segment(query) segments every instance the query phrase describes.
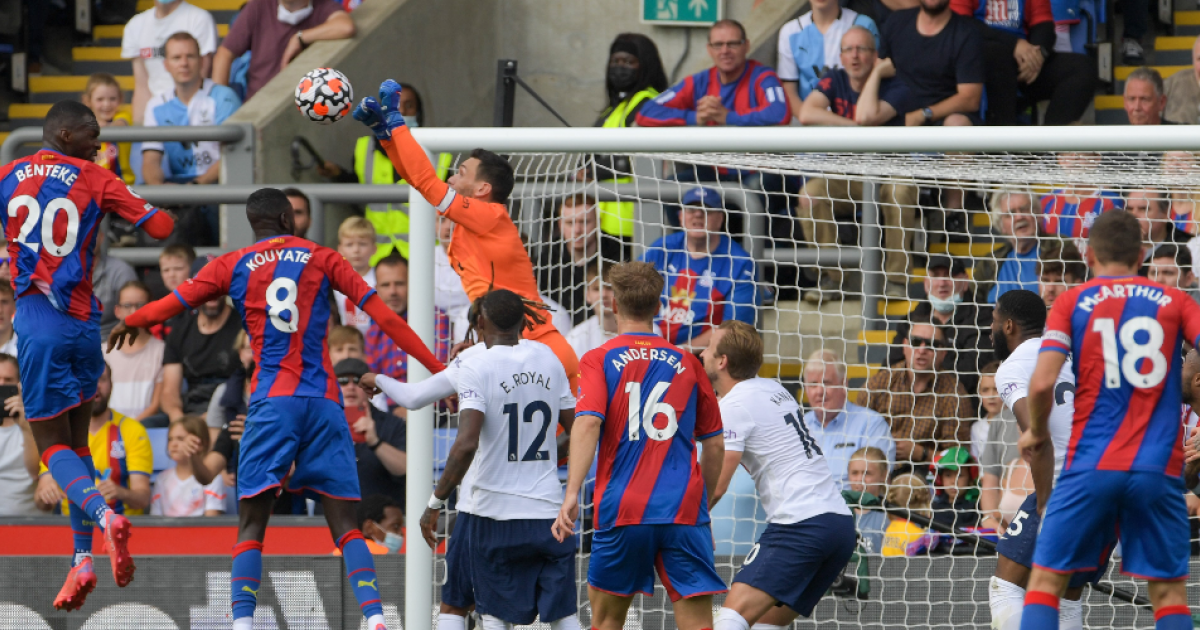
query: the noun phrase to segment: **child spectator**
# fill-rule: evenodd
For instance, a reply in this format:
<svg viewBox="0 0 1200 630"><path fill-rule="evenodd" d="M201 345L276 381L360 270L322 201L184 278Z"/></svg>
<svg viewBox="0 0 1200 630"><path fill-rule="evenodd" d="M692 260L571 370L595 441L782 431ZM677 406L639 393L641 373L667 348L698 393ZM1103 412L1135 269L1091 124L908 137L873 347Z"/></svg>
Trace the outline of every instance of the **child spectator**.
<svg viewBox="0 0 1200 630"><path fill-rule="evenodd" d="M971 454L977 461L981 459L988 440L991 422L998 421L1004 408L995 383L995 374L1000 362L993 361L982 368L979 382L980 412L980 418L971 426Z"/></svg>
<svg viewBox="0 0 1200 630"><path fill-rule="evenodd" d="M868 494L882 502L885 496L887 488L886 483L889 464L886 453L877 447L865 446L853 452L848 463L849 487L850 491ZM883 536L888 527L888 515L880 509L869 509L852 506L855 516L856 528L867 553L879 553L883 547Z"/></svg>
<svg viewBox="0 0 1200 630"><path fill-rule="evenodd" d="M204 419L196 416L185 416L171 422L168 435L167 453L175 464L159 474L156 480L151 501L151 514L174 517L217 516L223 513L226 489L221 475L216 475L206 487L198 482L193 473L193 459L188 452L189 435L200 440L202 453L208 451L210 444L209 434Z"/></svg>
<svg viewBox="0 0 1200 630"><path fill-rule="evenodd" d="M345 359L350 358L365 360L365 340L362 332L352 326L338 325L331 328L327 338L331 364L336 365Z"/></svg>
<svg viewBox="0 0 1200 630"><path fill-rule="evenodd" d="M941 452L934 464L936 495L932 504L934 520L951 526L956 530L973 528L978 524L979 518L978 503L979 499L978 476L978 465L968 450L960 446L953 446Z"/></svg>
<svg viewBox="0 0 1200 630"><path fill-rule="evenodd" d="M113 75L106 73L94 73L88 79L80 101L92 110L101 128L109 126L128 126L132 124L132 118L129 112L120 111L123 101L123 94L120 84ZM134 184L135 176L129 162L130 144L126 143L101 142L95 161L99 165L113 172L128 185Z"/></svg>
<svg viewBox="0 0 1200 630"><path fill-rule="evenodd" d="M177 244L164 247L159 256L159 270L163 284L168 292L172 292L180 285L190 278L192 267L196 259L196 253L190 245ZM150 332L159 339L165 340L171 330L179 326L185 321L186 310L163 324L152 328Z"/></svg>
<svg viewBox="0 0 1200 630"><path fill-rule="evenodd" d="M939 536L909 521L900 514L889 514L890 521L883 537L882 555L886 557L903 556L913 556L928 552L937 544ZM931 493L923 478L907 472L896 477L890 482L886 503L893 507L907 508L911 514L931 518Z"/></svg>
<svg viewBox="0 0 1200 630"><path fill-rule="evenodd" d="M1052 307L1057 298L1071 288L1087 280L1088 269L1074 243L1066 241L1057 241L1052 239L1047 242L1045 247L1040 251L1038 260L1039 294L1048 309Z"/></svg>
<svg viewBox="0 0 1200 630"><path fill-rule="evenodd" d="M369 550L373 555L405 554L405 531L403 510L396 500L383 494L373 494L363 497L356 510L358 526L363 535ZM340 549L334 548L332 555L341 555Z"/></svg>
<svg viewBox="0 0 1200 630"><path fill-rule="evenodd" d="M161 404L163 373L163 358L165 343L149 334L140 334L135 341L105 354L105 360L113 373L113 389L109 405L112 409L141 421L159 412ZM149 303L151 299L150 291L142 282L135 280L126 283L120 288L115 313L121 321Z"/></svg>
<svg viewBox="0 0 1200 630"><path fill-rule="evenodd" d="M376 285L376 274L371 265L371 259L376 250L376 233L372 224L365 218L358 216L352 216L343 221L338 230L338 243L337 250L373 289ZM371 324L371 319L344 295L335 291L334 296L340 320L343 325L353 326L365 335Z"/></svg>

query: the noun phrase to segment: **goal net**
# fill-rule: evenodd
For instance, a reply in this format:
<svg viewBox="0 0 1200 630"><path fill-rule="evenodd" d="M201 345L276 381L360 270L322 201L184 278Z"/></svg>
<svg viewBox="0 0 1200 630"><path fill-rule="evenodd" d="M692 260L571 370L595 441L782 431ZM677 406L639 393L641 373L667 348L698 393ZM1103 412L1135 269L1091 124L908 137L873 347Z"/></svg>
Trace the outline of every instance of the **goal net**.
<svg viewBox="0 0 1200 630"><path fill-rule="evenodd" d="M704 342L704 330L728 318L754 323L766 342L761 376L781 381L812 414L805 419L849 501L860 506L858 551L838 585L798 627L940 628L989 626L988 581L994 571L996 534L1012 526L1032 482L1014 444L1019 433L996 393L990 313L998 295L1017 288L1037 292L1048 305L1066 289L1087 280L1086 235L1098 213L1125 206L1139 215L1148 252L1148 275L1197 294L1191 262L1199 253L1200 155L1185 152L1045 153L835 153L813 154L712 153L607 155L587 153L509 153L518 180L509 208L526 240L542 294L556 305L555 321L581 353L612 335L616 325L605 305L604 270L616 261L652 257L669 277L658 329L680 346ZM751 478L741 469L711 516L718 570L730 582L767 524ZM1119 573L1116 557L1100 585L1085 592L1085 628L1152 627L1145 589ZM664 630L675 627L669 600L660 583L652 596L637 596L625 627ZM581 625L590 623L585 579L591 541L590 498L579 531L578 580ZM442 411L435 438L436 477L455 434L456 418ZM443 555L435 557L435 601L446 578ZM438 301L447 300L456 279L440 272ZM451 337L461 339L466 319L451 312ZM911 510L889 512L881 512L880 501ZM454 515L451 511L441 535L452 535ZM855 421L835 412L849 404ZM1197 550L1194 519L1192 539L1178 541Z"/></svg>

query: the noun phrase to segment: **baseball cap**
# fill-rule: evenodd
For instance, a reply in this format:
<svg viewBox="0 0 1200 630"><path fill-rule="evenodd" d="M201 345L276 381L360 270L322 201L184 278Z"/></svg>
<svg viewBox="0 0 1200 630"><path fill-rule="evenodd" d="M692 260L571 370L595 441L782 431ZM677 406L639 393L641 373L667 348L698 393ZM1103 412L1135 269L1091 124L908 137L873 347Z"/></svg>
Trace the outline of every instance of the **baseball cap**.
<svg viewBox="0 0 1200 630"><path fill-rule="evenodd" d="M698 187L687 190L681 200L681 205L686 206L697 206L709 209L725 209L724 202L721 196L716 190L705 187Z"/></svg>
<svg viewBox="0 0 1200 630"><path fill-rule="evenodd" d="M955 446L946 449L940 453L934 467L940 471L944 470L951 471L956 471L962 468L973 466L975 462L968 449L960 446Z"/></svg>
<svg viewBox="0 0 1200 630"><path fill-rule="evenodd" d="M959 259L944 255L938 254L929 256L926 267L927 271L939 268L944 268L949 270L951 277L966 273L964 263Z"/></svg>
<svg viewBox="0 0 1200 630"><path fill-rule="evenodd" d="M363 361L356 358L346 358L337 363L334 367L335 376L339 378L346 377L360 377L369 372L370 370L367 364Z"/></svg>

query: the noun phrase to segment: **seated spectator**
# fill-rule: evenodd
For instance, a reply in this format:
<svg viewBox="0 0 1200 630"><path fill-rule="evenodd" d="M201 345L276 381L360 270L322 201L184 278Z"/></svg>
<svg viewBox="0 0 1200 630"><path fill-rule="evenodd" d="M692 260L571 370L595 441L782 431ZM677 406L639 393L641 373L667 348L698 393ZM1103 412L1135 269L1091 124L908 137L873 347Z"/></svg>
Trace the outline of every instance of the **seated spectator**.
<svg viewBox="0 0 1200 630"><path fill-rule="evenodd" d="M830 68L821 76L801 105L797 106L799 122L805 125L852 126L904 125L903 113L911 109L911 95L904 83L895 78L895 69L890 60L878 58L875 45L876 39L870 31L860 26L852 26L842 38L840 67Z"/></svg>
<svg viewBox="0 0 1200 630"><path fill-rule="evenodd" d="M564 199L558 211L558 219L555 223L556 233L551 235L550 241L540 248L535 263L538 275L538 284L542 293L562 306L574 325L579 325L588 317L591 310L585 296L587 289L586 276L588 264L598 261L605 267L617 264L625 258L622 241L602 233L599 228L599 218L595 199L580 192Z"/></svg>
<svg viewBox="0 0 1200 630"><path fill-rule="evenodd" d="M966 447L954 446L940 453L934 464L935 476L935 497L932 502L933 516L935 521L948 525L957 530L976 527L979 519L978 502L979 498L978 479L978 465Z"/></svg>
<svg viewBox="0 0 1200 630"><path fill-rule="evenodd" d="M1058 297L1069 289L1087 281L1088 269L1076 247L1071 242L1066 242L1059 246L1046 245L1043 249L1038 262L1039 294L1049 310Z"/></svg>
<svg viewBox="0 0 1200 630"><path fill-rule="evenodd" d="M293 209L293 214L295 223L294 228L294 235L301 238L307 238L307 233L312 221L311 204L309 197L302 191L296 188L284 188L282 192L286 195Z"/></svg>
<svg viewBox="0 0 1200 630"><path fill-rule="evenodd" d="M1036 214L1032 194L1026 191L1011 189L1003 189L992 193L989 203L992 227L1002 236L996 240L1002 243L990 256L977 260L974 265L974 280L981 290L986 290L986 302L994 305L999 296L1012 289L1024 289L1036 291L1038 283L1037 265L1039 257L1040 222Z"/></svg>
<svg viewBox="0 0 1200 630"><path fill-rule="evenodd" d="M209 435L204 419L196 416L185 416L171 421L168 436L167 450L173 465L159 473L156 479L150 509L152 515L175 517L217 516L224 513L224 503L227 490L220 475L214 477L210 483L202 485L194 475L194 456L189 444L189 438L194 437L200 441L200 454L208 452L210 444Z"/></svg>
<svg viewBox="0 0 1200 630"><path fill-rule="evenodd" d="M376 286L376 275L372 261L377 248L376 232L371 222L361 216L351 216L342 222L338 230L338 243L337 250L372 289ZM341 323L355 327L365 334L371 326L371 319L341 292L334 291L333 294Z"/></svg>
<svg viewBox="0 0 1200 630"><path fill-rule="evenodd" d="M1164 93L1167 102L1163 117L1180 124L1200 124L1200 39L1198 37L1191 50L1192 60L1191 67L1180 69L1164 81Z"/></svg>
<svg viewBox="0 0 1200 630"><path fill-rule="evenodd" d="M457 343L463 340L469 327L467 320L467 312L470 306L470 300L463 288L461 278L451 265L447 252L453 234L454 222L440 214L437 220L438 242L435 248L435 259L434 282L435 286L434 306L446 312L451 324L451 343Z"/></svg>
<svg viewBox="0 0 1200 630"><path fill-rule="evenodd" d="M188 32L199 44L201 61L199 71L201 76L207 77L211 75L213 53L217 45L217 31L214 19L209 12L182 0L170 0L164 3L160 0L153 7L134 16L124 27L121 48L121 58L131 60L135 85L132 104L133 114L133 124L142 125L146 105L153 94L170 91L174 85L165 63L165 44L168 38L178 32Z"/></svg>
<svg viewBox="0 0 1200 630"><path fill-rule="evenodd" d="M164 286L168 292L172 292L181 284L188 280L191 275L191 268L196 260L196 255L194 250L191 246L183 244L165 246L159 255L159 271ZM152 328L151 333L157 338L165 340L171 331L185 322L187 313L180 313L162 325Z"/></svg>
<svg viewBox="0 0 1200 630"><path fill-rule="evenodd" d="M126 515L146 515L152 501L150 478L153 473L153 450L145 428L136 420L110 408L109 403L112 392L111 370L106 366L99 379L88 430L88 445L91 452L98 490L113 510ZM70 504L43 464L40 470L37 492L39 505L47 511L60 502L62 514L69 514Z"/></svg>
<svg viewBox="0 0 1200 630"><path fill-rule="evenodd" d="M114 310L118 300L119 289L127 283L137 279L137 274L133 267L121 259L107 255L107 239L97 237L94 252L95 260L93 271L93 294L102 306L100 325L101 339L105 339L119 320Z"/></svg>
<svg viewBox="0 0 1200 630"><path fill-rule="evenodd" d="M871 446L864 446L855 451L851 456L848 465L848 489L855 492L867 493L882 502L886 495L889 461L886 454L878 448ZM867 553L880 553L883 547L883 536L888 527L889 518L883 510L853 507L856 525L860 538L860 542Z"/></svg>
<svg viewBox="0 0 1200 630"><path fill-rule="evenodd" d="M1085 242L1092 224L1099 214L1112 209L1123 208L1124 202L1118 192L1101 189L1093 185L1077 184L1055 189L1041 198L1041 209L1043 216L1043 228L1046 233ZM1101 155L1093 153L1063 152L1056 155L1057 165L1063 172L1082 177L1091 176L1100 166Z"/></svg>
<svg viewBox="0 0 1200 630"><path fill-rule="evenodd" d="M926 300L919 302L912 312L912 316L929 318L932 323L940 328L952 352L946 352L940 369L955 371L967 392L974 394L980 367L992 361L992 342L987 330L991 324L992 314L990 308L981 308L974 299L965 267L962 260L943 255L928 255L927 260L926 275L923 281ZM895 364L904 360L902 343L909 335L909 326L906 321L895 326L896 333L889 350L888 363Z"/></svg>
<svg viewBox="0 0 1200 630"><path fill-rule="evenodd" d="M1143 65L1131 72L1125 81L1123 95L1124 107L1130 125L1147 125L1176 124L1163 118L1163 113L1167 106L1167 98L1164 92L1164 82L1158 71Z"/></svg>
<svg viewBox="0 0 1200 630"><path fill-rule="evenodd" d="M1001 404L999 415L990 417L985 446L979 458L981 471L981 490L979 503L980 517L980 527L1001 531L1006 530L1011 515L1006 517L1002 510L1003 489L1002 484L1007 463L1021 456L1017 445L1021 432L1014 415ZM985 366L980 387L981 405L991 405L990 399L1000 400L995 387L994 375L999 366L999 361ZM1019 501L1012 509L1019 508Z"/></svg>
<svg viewBox="0 0 1200 630"><path fill-rule="evenodd" d="M212 395L205 416L211 440L216 444L223 429L236 419L244 420L247 413L251 389L252 375L256 367L253 360L253 351L248 335L242 330L238 334L234 343L234 349L238 353L239 365L225 382L217 386ZM236 455L230 461L236 461Z"/></svg>
<svg viewBox="0 0 1200 630"><path fill-rule="evenodd" d="M1127 192L1125 200L1125 209L1137 218L1142 231L1142 239L1145 244L1145 261L1149 261L1152 254L1160 245L1168 243L1185 244L1191 239L1191 235L1177 227L1171 219L1170 202L1165 193L1159 190L1143 188Z"/></svg>
<svg viewBox="0 0 1200 630"><path fill-rule="evenodd" d="M995 379L995 373L999 366L999 361L993 361L983 367L980 373L978 394L980 401L980 410L979 417L971 426L971 438L970 453L979 462L988 444L988 436L993 422L1000 422L1005 407L997 389Z"/></svg>
<svg viewBox="0 0 1200 630"><path fill-rule="evenodd" d="M896 68L897 75L912 92L914 109L905 113L905 125L975 125L983 123L979 115L985 78L983 44L977 27L970 18L960 16L949 10L950 0L920 0L920 7L893 12L881 28L881 57L891 59Z"/></svg>
<svg viewBox="0 0 1200 630"><path fill-rule="evenodd" d="M0 281L0 354L5 354L16 357L18 353L17 345L17 337L13 325L13 319L15 315L15 301L14 290L10 281ZM7 267L7 263L2 266Z"/></svg>
<svg viewBox="0 0 1200 630"><path fill-rule="evenodd" d="M1200 159L1195 154L1185 151L1173 151L1162 154L1162 169L1164 174L1185 180L1188 184L1171 186L1169 197L1172 219L1178 228L1194 236L1200 233L1200 189L1194 185L1200 175Z"/></svg>
<svg viewBox="0 0 1200 630"><path fill-rule="evenodd" d="M613 297L605 282L608 271L611 267L607 266L602 267L597 260L587 265L586 280L586 299L594 315L573 328L566 338L578 357L603 344L617 335L615 314L612 309Z"/></svg>
<svg viewBox="0 0 1200 630"><path fill-rule="evenodd" d="M1147 269L1147 278L1166 286L1180 289L1195 299L1200 298L1200 293L1197 289L1197 279L1193 271L1191 253L1187 246L1173 243L1167 243L1157 247L1152 254Z"/></svg>
<svg viewBox="0 0 1200 630"><path fill-rule="evenodd" d="M882 553L883 557L912 556L924 554L936 547L940 537L922 527L911 522L899 514L889 513L889 523L882 542ZM928 486L922 477L915 474L901 474L892 479L888 486L886 503L905 508L912 514L926 518L931 518L932 497Z"/></svg>
<svg viewBox="0 0 1200 630"><path fill-rule="evenodd" d="M708 188L693 188L684 194L679 214L683 230L658 239L646 250L642 260L653 264L665 277L663 309L657 322L669 342L696 350L707 347L713 329L723 321L734 319L755 325L757 308L762 300L756 289L757 276L754 261L746 251L722 231L725 215L724 202L717 192Z"/></svg>
<svg viewBox="0 0 1200 630"><path fill-rule="evenodd" d="M105 352L105 361L113 373L113 383L110 407L118 412L141 421L160 412L163 383L163 360L165 348L165 343L142 330L134 342L124 344L121 348ZM118 318L121 322L151 301L150 291L141 281L135 280L123 284L115 310Z"/></svg>
<svg viewBox="0 0 1200 630"><path fill-rule="evenodd" d="M359 379L369 371L366 363L357 359L345 359L334 366L335 374L341 387L347 420L351 428L351 436L355 444L357 466L361 495L383 494L403 505L405 498L405 478L407 459L405 451L406 439L406 426L404 420L380 410L370 404L367 396L359 384Z"/></svg>
<svg viewBox="0 0 1200 630"><path fill-rule="evenodd" d="M356 510L358 526L372 555L404 554L405 550L405 537L404 516L402 508L393 498L382 494L363 496ZM341 555L341 549L335 548L331 554L336 556Z"/></svg>
<svg viewBox="0 0 1200 630"><path fill-rule="evenodd" d="M39 514L34 498L35 482L38 476L40 458L30 425L24 415L22 400L19 394L3 401L4 409L0 424L0 516L33 516ZM19 386L19 368L14 356L0 353L0 386Z"/></svg>
<svg viewBox="0 0 1200 630"><path fill-rule="evenodd" d="M839 489L845 489L850 480L849 463L852 454L865 447L875 448L885 454L884 462L889 470L897 452L887 422L879 413L847 401L847 383L845 366L832 350L822 349L811 354L804 365L803 380L804 393L811 408L803 417L804 424L820 446Z"/></svg>
<svg viewBox="0 0 1200 630"><path fill-rule="evenodd" d="M1036 101L1049 100L1045 115L1045 125L1064 125L1077 122L1091 102L1095 91L1096 76L1090 59L1084 54L1055 51L1056 35L1054 18L1050 0L1021 0L1000 4L977 0L951 0L953 12L966 17L974 17L990 28L985 29L983 45L987 95L987 118L990 125L1018 125L1018 95Z"/></svg>
<svg viewBox="0 0 1200 630"><path fill-rule="evenodd" d="M187 416L204 416L216 388L230 377L240 363L234 343L242 329L240 318L223 296L201 305L196 311L185 313L185 321L169 335L165 343L163 359L163 380L162 409L171 421Z"/></svg>
<svg viewBox="0 0 1200 630"><path fill-rule="evenodd" d="M692 75L643 106L637 114L637 124L644 127L693 125L700 126L763 126L787 124L791 117L783 89L774 70L754 60L748 60L750 45L744 27L736 20L724 19L710 27L708 35L708 51L715 64L712 68Z"/></svg>
<svg viewBox="0 0 1200 630"><path fill-rule="evenodd" d="M327 337L327 343L329 350L331 364L335 365L347 358L353 358L365 361L365 338L362 333L352 326L339 325L331 327Z"/></svg>
<svg viewBox="0 0 1200 630"><path fill-rule="evenodd" d="M228 86L234 60L248 51L252 52L247 77L247 101L251 98L306 47L317 41L346 39L356 36L356 27L349 14L331 0L250 0L243 7L239 15L214 55L212 76L215 83Z"/></svg>
<svg viewBox="0 0 1200 630"><path fill-rule="evenodd" d="M131 114L120 111L123 100L123 91L118 81L113 75L106 73L95 73L89 76L80 101L92 110L101 128L112 126L116 127L129 126L132 122ZM112 172L128 185L135 184L135 175L129 163L129 143L102 142L94 162ZM113 215L109 220L114 221L120 217ZM127 226L128 221L121 219Z"/></svg>
<svg viewBox="0 0 1200 630"><path fill-rule="evenodd" d="M841 7L837 0L815 0L810 2L811 10L781 27L778 37L777 71L793 115L800 118L801 105L815 88L820 77L846 65L845 36L854 26L863 29L870 40L869 47L872 55L879 44L879 33L874 20L849 8ZM873 62L867 62L865 75L870 72Z"/></svg>
<svg viewBox="0 0 1200 630"><path fill-rule="evenodd" d="M888 420L895 443L897 463L908 462L917 465L928 463L940 443L945 448L970 441L970 428L968 420L975 415L971 401L955 372L941 369L947 347L943 330L931 323L928 317L909 315L909 335L902 342L904 361L880 370L868 379L865 389L858 394L857 404L872 409Z"/></svg>

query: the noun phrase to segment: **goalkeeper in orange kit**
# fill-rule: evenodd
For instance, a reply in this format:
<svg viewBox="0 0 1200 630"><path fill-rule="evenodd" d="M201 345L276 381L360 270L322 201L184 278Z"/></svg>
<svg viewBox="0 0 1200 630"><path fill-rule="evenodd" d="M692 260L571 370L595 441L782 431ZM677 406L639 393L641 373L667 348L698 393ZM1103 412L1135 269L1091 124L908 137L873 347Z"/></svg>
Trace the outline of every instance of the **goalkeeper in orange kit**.
<svg viewBox="0 0 1200 630"><path fill-rule="evenodd" d="M447 254L454 270L459 274L465 291L472 301L482 297L491 287L507 289L530 301L541 303L531 262L505 204L514 186L513 169L506 159L485 149L475 149L446 183L439 180L424 150L413 138L399 111L401 85L390 79L381 84L378 101L371 97L364 98L353 113L354 118L370 127L398 173L443 215L455 223L454 232ZM549 346L562 363L570 382L572 392L578 392L579 362L571 346L547 318L525 334L524 338L540 342Z"/></svg>

